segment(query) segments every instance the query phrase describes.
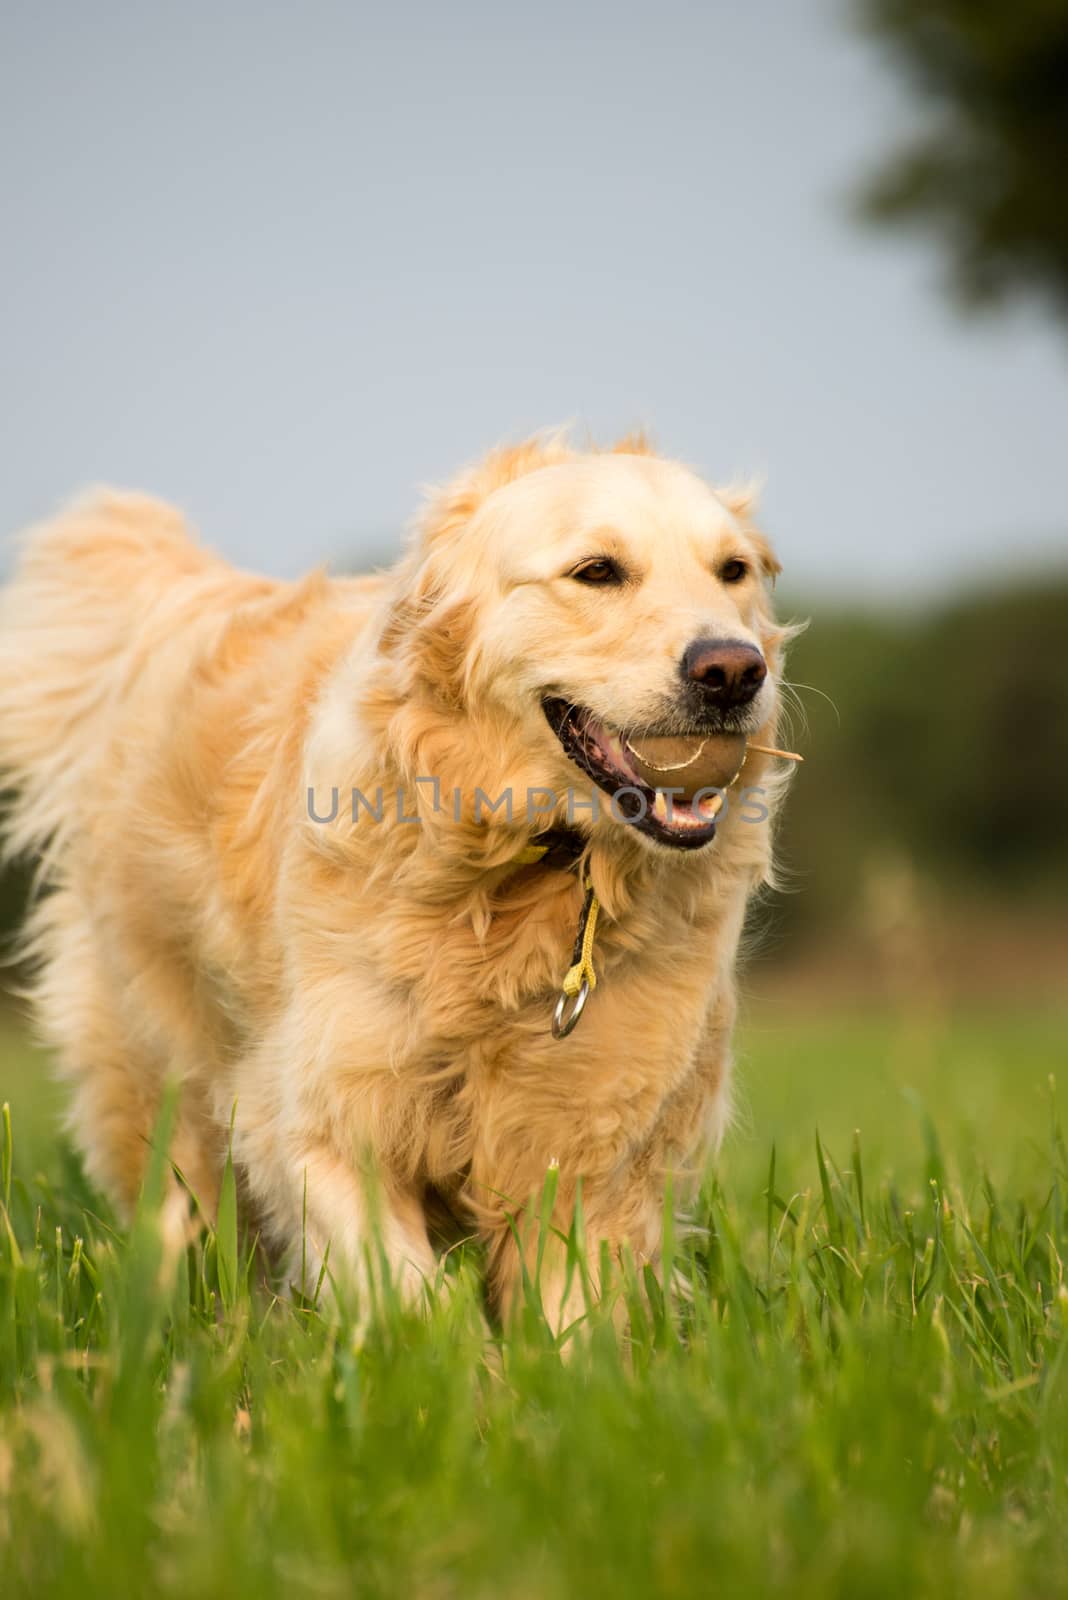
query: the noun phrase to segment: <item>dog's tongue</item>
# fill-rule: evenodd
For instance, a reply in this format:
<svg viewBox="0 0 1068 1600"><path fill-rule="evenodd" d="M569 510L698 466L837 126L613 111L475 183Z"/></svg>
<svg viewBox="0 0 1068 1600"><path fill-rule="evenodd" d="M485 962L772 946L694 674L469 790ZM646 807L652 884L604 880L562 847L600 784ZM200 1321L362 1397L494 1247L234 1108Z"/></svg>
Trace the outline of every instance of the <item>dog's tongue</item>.
<svg viewBox="0 0 1068 1600"><path fill-rule="evenodd" d="M746 754L746 736L742 734L720 734L701 737L649 737L627 742L628 757L642 781L654 789L682 789L682 799L688 801L703 788L726 788L741 769Z"/></svg>

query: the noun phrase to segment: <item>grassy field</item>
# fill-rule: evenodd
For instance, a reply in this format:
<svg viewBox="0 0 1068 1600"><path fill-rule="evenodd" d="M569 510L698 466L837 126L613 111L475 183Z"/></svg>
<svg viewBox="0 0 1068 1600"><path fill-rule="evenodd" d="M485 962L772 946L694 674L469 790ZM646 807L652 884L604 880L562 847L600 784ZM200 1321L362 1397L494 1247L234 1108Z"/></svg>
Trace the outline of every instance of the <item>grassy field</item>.
<svg viewBox="0 0 1068 1600"><path fill-rule="evenodd" d="M622 1352L598 1307L562 1360L531 1301L515 1329L487 1337L478 1300L477 1258L456 1256L453 1292L424 1318L402 1316L386 1295L371 1329L263 1286L228 1206L215 1237L164 1269L150 1191L133 1231L119 1235L52 1131L56 1102L39 1062L10 1028L0 1043L0 1098L10 1101L13 1142L3 1159L0 1229L0 1594L13 1595L546 1597L582 1595L1063 1595L1068 1581L1068 1290L1063 1281L1068 1170L1052 1076L1063 1060L1068 1014L1037 1008L902 1018L795 1010L757 996L741 1038L739 1119L703 1198L700 1232L676 1245L695 1283L692 1299L665 1302L656 1285L623 1273L614 1292L630 1301L632 1339Z"/></svg>

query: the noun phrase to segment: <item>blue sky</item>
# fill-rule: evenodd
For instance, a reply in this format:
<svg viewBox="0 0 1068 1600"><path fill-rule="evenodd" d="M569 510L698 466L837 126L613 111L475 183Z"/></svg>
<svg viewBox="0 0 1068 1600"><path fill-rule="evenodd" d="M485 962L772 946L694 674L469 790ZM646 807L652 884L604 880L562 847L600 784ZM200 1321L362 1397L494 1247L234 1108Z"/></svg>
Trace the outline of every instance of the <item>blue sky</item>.
<svg viewBox="0 0 1068 1600"><path fill-rule="evenodd" d="M321 4L42 4L7 6L0 29L0 192L6 245L0 257L0 414L4 443L0 525L13 530L91 480L136 484L175 500L234 561L288 575L325 557L357 564L389 558L424 484L498 441L569 419L605 438L640 423L715 480L753 471L766 479L765 516L796 593L903 601L1067 554L1068 330L1025 307L997 320L962 321L939 294L940 257L933 244L861 230L847 214L850 189L917 115L873 45L850 29L844 7L807 0L658 5Z"/></svg>

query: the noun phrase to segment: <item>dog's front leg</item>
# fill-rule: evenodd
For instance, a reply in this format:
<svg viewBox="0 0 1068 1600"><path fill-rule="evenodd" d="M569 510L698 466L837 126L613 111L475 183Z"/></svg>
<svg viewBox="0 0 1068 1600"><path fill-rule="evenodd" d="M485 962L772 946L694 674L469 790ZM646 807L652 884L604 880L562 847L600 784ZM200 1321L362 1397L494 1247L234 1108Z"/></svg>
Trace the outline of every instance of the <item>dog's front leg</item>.
<svg viewBox="0 0 1068 1600"><path fill-rule="evenodd" d="M366 1037L369 1010L362 1015L362 1030L334 1012L332 1028L312 1026L319 1018L305 1005L240 1066L235 1085L233 1151L256 1214L285 1257L290 1277L310 1296L323 1274L357 1292L362 1314L387 1281L408 1305L420 1302L438 1267L428 1236L421 1192L405 1173L393 1170L381 1146L382 1130L396 1119L396 1079L379 1065L386 1055L386 1042Z"/></svg>
<svg viewBox="0 0 1068 1600"><path fill-rule="evenodd" d="M545 1216L545 1191L532 1194L526 1204L507 1209L485 1229L490 1243L490 1284L492 1298L506 1320L515 1314L532 1291L553 1332L560 1333L585 1315L589 1300L599 1300L607 1287L601 1277L606 1252L610 1273L617 1281L625 1255L640 1272L645 1265L658 1263L661 1249L664 1208L664 1184L650 1182L647 1172L626 1170L610 1186L584 1181L581 1196L582 1233L575 1239L577 1187L560 1174L550 1215Z"/></svg>
<svg viewBox="0 0 1068 1600"><path fill-rule="evenodd" d="M521 1100L512 1105L506 1077L499 1081L496 1100L484 1106L486 1130L476 1148L467 1190L490 1248L490 1282L495 1303L506 1317L520 1305L529 1285L534 1285L544 1314L557 1333L585 1314L588 1294L598 1299L607 1287L600 1279L605 1245L611 1276L617 1281L624 1256L640 1271L648 1265L659 1271L665 1212L685 1205L724 1129L729 1103L731 996L722 992L710 1004L689 1065L659 1100L636 1093L627 1109L614 1077L594 1093L576 1094L562 1117L549 1069L529 1080ZM578 1242L583 1264L578 1269L570 1246L580 1191L582 1228Z"/></svg>
<svg viewBox="0 0 1068 1600"><path fill-rule="evenodd" d="M585 1314L588 1298L600 1298L603 1245L614 1270L625 1251L639 1267L659 1259L666 1181L656 1130L648 1129L644 1138L629 1138L618 1124L609 1131L588 1106L575 1105L567 1131L558 1123L551 1138L538 1136L538 1108L527 1103L527 1120L510 1122L502 1132L502 1117L486 1118L497 1133L477 1142L465 1193L488 1246L488 1275L491 1300L507 1322L533 1293L550 1326L558 1333ZM554 1150L548 1161L541 1153Z"/></svg>
<svg viewBox="0 0 1068 1600"><path fill-rule="evenodd" d="M428 1239L420 1197L390 1182L389 1177L376 1171L369 1157L355 1153L345 1158L327 1142L312 1138L296 1141L283 1172L268 1183L272 1198L282 1192L287 1209L281 1234L289 1248L290 1273L305 1294L311 1295L324 1275L334 1282L344 1298L346 1290L355 1293L358 1313L362 1316L374 1308L384 1294L396 1294L405 1305L418 1305L436 1278L436 1259Z"/></svg>

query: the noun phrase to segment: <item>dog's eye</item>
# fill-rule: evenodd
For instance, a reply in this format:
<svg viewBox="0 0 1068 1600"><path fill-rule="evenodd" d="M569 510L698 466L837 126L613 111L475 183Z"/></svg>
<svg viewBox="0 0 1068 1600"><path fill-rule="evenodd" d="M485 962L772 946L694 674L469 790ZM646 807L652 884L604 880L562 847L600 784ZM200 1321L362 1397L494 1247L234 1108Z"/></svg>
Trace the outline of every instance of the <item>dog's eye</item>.
<svg viewBox="0 0 1068 1600"><path fill-rule="evenodd" d="M733 559L724 564L720 574L721 581L728 584L738 583L748 575L748 565L740 559Z"/></svg>
<svg viewBox="0 0 1068 1600"><path fill-rule="evenodd" d="M622 568L612 559L607 557L598 557L584 562L570 572L570 576L577 581L592 585L620 584L623 580Z"/></svg>

